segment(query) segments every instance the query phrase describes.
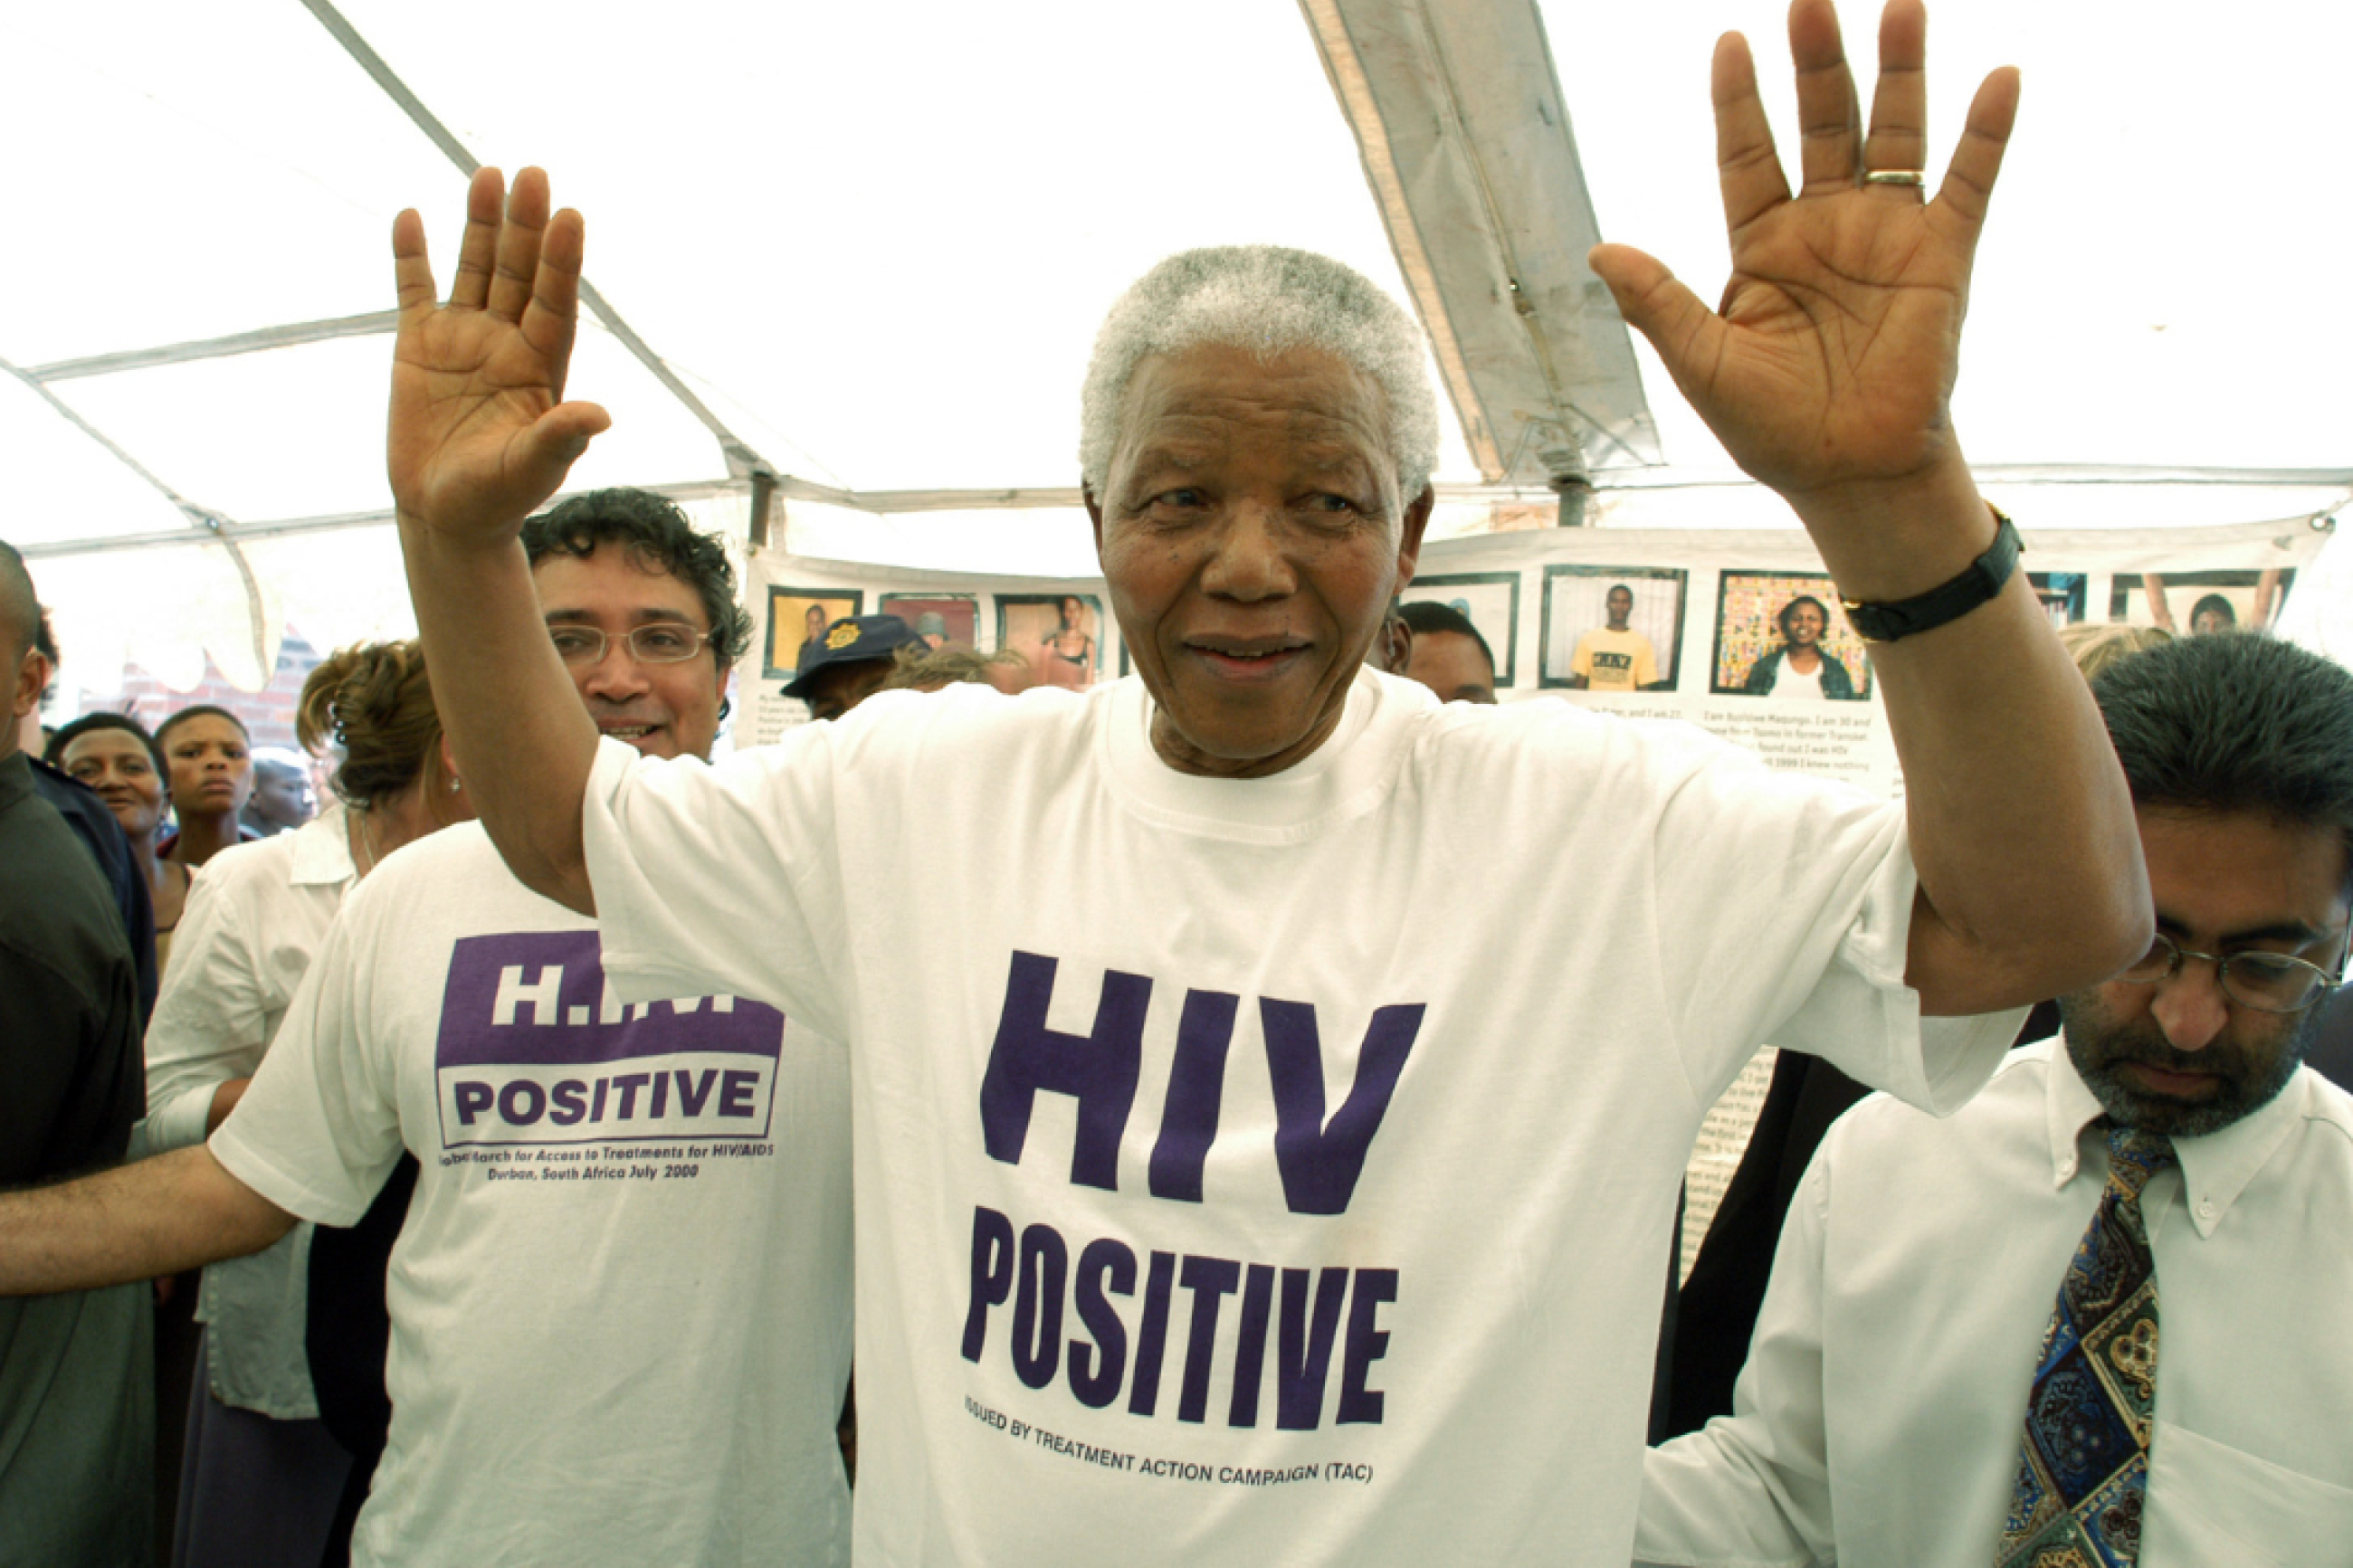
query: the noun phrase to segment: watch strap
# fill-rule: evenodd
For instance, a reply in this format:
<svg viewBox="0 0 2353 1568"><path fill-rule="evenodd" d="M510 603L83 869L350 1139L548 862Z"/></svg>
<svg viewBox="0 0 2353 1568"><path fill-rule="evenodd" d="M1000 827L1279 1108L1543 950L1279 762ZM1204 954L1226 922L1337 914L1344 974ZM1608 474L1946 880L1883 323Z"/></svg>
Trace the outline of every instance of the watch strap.
<svg viewBox="0 0 2353 1568"><path fill-rule="evenodd" d="M1956 576L1935 588L1901 601L1876 603L1841 598L1849 623L1866 642L1887 643L1938 627L1965 615L1999 595L2015 571L2023 546L2011 519L1998 507L1988 504L1999 524L1995 539L1988 550Z"/></svg>

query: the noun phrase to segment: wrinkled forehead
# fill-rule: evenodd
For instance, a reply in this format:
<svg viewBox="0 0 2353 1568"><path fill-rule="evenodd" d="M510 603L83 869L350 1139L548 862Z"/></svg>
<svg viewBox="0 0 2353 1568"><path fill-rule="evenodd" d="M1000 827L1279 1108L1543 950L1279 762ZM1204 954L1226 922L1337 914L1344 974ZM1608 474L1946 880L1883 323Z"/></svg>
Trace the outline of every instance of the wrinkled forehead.
<svg viewBox="0 0 2353 1568"><path fill-rule="evenodd" d="M2345 925L2353 894L2345 830L2336 823L2296 820L2260 810L2215 811L2186 806L2143 805L2135 808L2146 866L2160 924L2215 941L2253 931L2300 926L2315 936L2340 931Z"/></svg>
<svg viewBox="0 0 2353 1568"><path fill-rule="evenodd" d="M1376 380L1324 350L1300 347L1267 356L1238 345L1202 342L1173 353L1151 354L1138 363L1123 401L1113 471L1150 460L1214 460L1246 446L1261 452L1273 449L1302 467L1324 468L1371 465L1393 477L1398 460L1388 449L1386 397Z"/></svg>

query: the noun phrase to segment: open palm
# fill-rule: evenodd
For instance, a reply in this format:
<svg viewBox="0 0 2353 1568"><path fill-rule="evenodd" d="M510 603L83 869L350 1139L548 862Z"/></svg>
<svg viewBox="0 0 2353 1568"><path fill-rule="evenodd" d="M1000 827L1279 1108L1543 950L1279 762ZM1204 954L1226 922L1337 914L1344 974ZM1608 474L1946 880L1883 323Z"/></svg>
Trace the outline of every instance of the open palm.
<svg viewBox="0 0 2353 1568"><path fill-rule="evenodd" d="M549 216L547 180L538 169L522 170L506 204L498 170L478 172L470 189L468 220L448 300L438 302L419 217L405 211L396 224L394 244L399 304L388 438L388 472L396 505L404 515L448 536L480 539L509 534L560 486L567 470L610 419L596 405L562 401L575 326L584 235L580 216L568 210Z"/></svg>
<svg viewBox="0 0 2353 1568"><path fill-rule="evenodd" d="M1719 312L1712 311L1652 258L1621 245L1599 247L1592 259L1629 321L1651 339L1677 384L1744 469L1786 495L1902 479L1956 455L1947 416L1974 248L2017 107L2017 74L1996 71L1979 89L1941 190L1926 204L1916 185L1865 182L1865 171L1918 171L1926 156L1925 15L1916 0L1895 0L1882 21L1880 79L1867 142L1859 125L1854 91L1829 0L1799 0L1789 17L1804 141L1804 188L1791 195L1756 89L1754 64L1737 34L1720 41L1713 68L1719 167L1734 267Z"/></svg>

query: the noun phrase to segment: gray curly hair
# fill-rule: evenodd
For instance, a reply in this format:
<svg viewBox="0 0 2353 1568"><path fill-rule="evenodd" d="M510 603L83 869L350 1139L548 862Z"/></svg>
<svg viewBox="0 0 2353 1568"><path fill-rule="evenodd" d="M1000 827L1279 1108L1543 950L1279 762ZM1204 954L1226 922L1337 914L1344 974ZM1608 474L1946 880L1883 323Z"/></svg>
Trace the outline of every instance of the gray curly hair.
<svg viewBox="0 0 2353 1568"><path fill-rule="evenodd" d="M1152 268L1114 303L1098 334L1082 392L1080 458L1084 486L1099 498L1104 490L1126 389L1141 360L1205 343L1243 347L1267 356L1306 346L1328 352L1373 379L1383 392L1388 419L1388 440L1405 501L1419 497L1436 464L1440 426L1421 331L1404 310L1363 276L1330 258L1277 246L1206 247L1173 255Z"/></svg>

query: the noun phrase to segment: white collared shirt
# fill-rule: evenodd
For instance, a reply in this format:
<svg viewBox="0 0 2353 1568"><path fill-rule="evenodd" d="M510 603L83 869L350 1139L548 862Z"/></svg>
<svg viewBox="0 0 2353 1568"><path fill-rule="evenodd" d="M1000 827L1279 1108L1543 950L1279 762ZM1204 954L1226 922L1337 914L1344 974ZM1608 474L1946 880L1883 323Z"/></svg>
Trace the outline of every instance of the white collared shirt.
<svg viewBox="0 0 2353 1568"><path fill-rule="evenodd" d="M196 872L145 1041L149 1113L132 1133L130 1156L135 1159L204 1141L210 1105L220 1083L253 1074L276 1035L294 993L355 877L343 807L333 804L297 831L225 849ZM206 1267L196 1315L212 1328L207 1340L208 1385L223 1402L284 1420L317 1415L304 1347L306 1259L311 1227L304 1223L262 1253Z"/></svg>
<svg viewBox="0 0 2353 1568"><path fill-rule="evenodd" d="M2096 1208L2108 1167L2098 1105L2055 1040L2014 1052L1979 1098L1943 1122L1876 1095L1833 1126L1793 1200L1732 1415L1649 1455L1636 1560L1651 1565L1839 1563L1844 1568L1984 1568L1992 1559L2015 1473L2028 1391L2063 1270ZM2162 1337L2140 1568L2251 1568L2346 1563L2353 1545L2353 1098L2305 1069L2266 1107L2217 1133L2177 1140L2179 1165L2155 1174L2141 1199L2156 1268Z"/></svg>

